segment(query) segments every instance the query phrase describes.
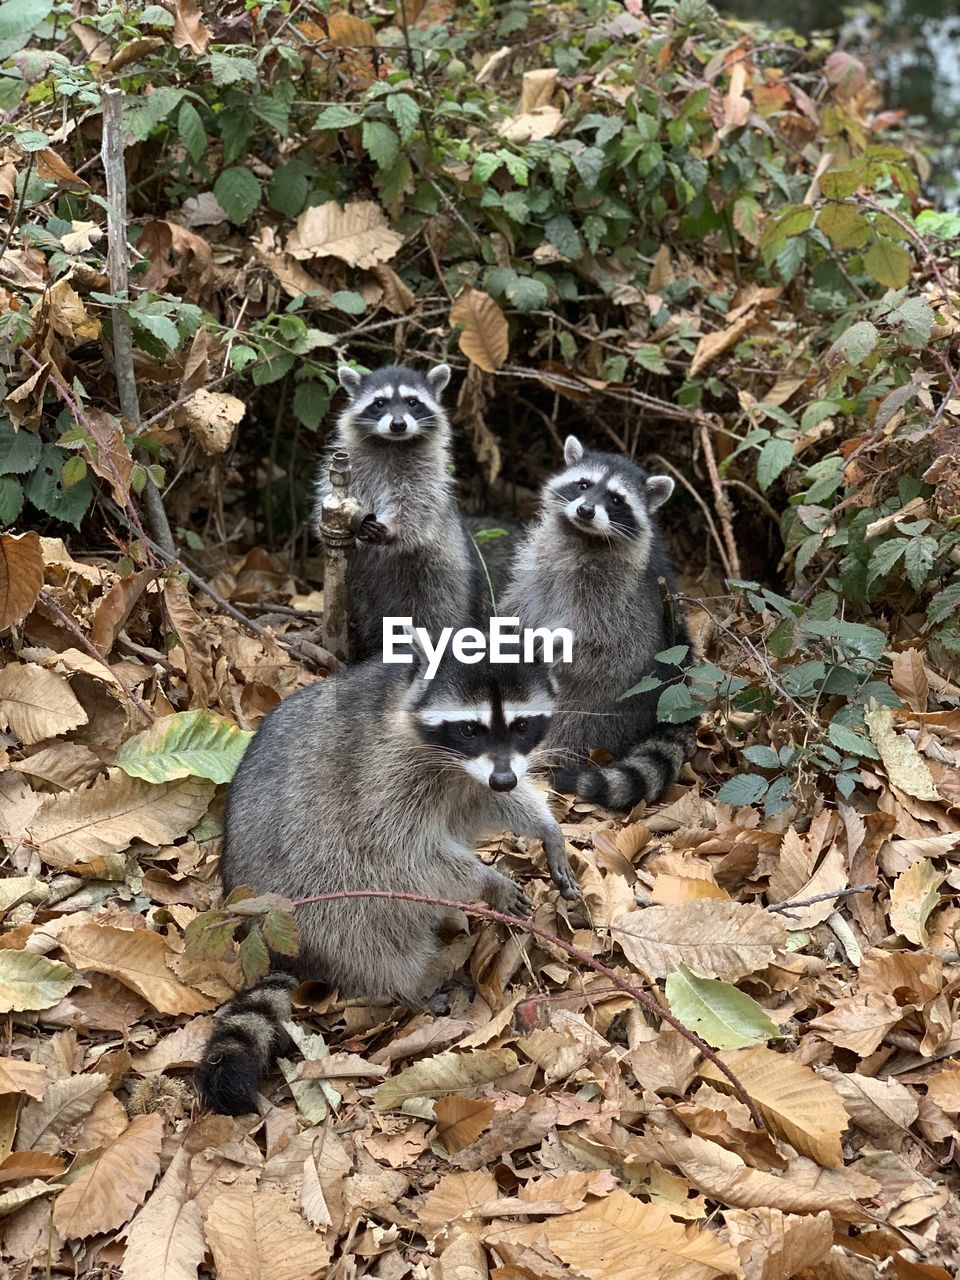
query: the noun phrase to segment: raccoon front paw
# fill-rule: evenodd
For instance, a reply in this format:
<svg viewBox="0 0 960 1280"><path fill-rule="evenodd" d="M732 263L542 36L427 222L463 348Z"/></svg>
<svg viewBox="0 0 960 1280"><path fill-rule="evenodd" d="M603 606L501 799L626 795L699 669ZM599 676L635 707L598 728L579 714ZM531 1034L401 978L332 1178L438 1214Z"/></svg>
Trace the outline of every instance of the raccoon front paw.
<svg viewBox="0 0 960 1280"><path fill-rule="evenodd" d="M359 539L372 545L384 545L393 541L395 536L387 526L377 519L375 515L371 513L362 519L357 535Z"/></svg>
<svg viewBox="0 0 960 1280"><path fill-rule="evenodd" d="M527 917L532 913L533 905L531 901L521 889L512 881L505 877L498 876L496 882L490 886L486 895L487 900L493 909L512 916Z"/></svg>
<svg viewBox="0 0 960 1280"><path fill-rule="evenodd" d="M579 901L582 897L582 891L565 856L561 864L550 866L551 877L563 898L569 901Z"/></svg>

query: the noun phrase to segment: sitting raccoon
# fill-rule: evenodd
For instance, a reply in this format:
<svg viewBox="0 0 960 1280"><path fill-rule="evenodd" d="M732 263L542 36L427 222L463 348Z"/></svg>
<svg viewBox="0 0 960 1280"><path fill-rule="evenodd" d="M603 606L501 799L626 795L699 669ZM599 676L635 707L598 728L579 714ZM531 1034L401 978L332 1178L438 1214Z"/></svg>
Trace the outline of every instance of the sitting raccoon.
<svg viewBox="0 0 960 1280"><path fill-rule="evenodd" d="M545 484L540 516L519 550L500 612L520 618L522 627L568 627L573 635L573 661L553 668L558 687L556 711L544 745L553 753L555 787L616 809L628 809L640 800L655 801L678 774L693 748L696 729L690 724L660 724L656 717L659 689L619 699L646 675L677 680L677 670L656 662L654 655L673 646L691 643L682 619L674 624L665 612L658 585L661 576L673 590L673 579L655 513L672 494L675 482L665 475L651 475L620 455L585 450L576 436L565 440L565 469ZM593 748L606 750L617 762L606 767L591 763L587 753Z"/></svg>
<svg viewBox="0 0 960 1280"><path fill-rule="evenodd" d="M268 715L242 760L229 792L221 869L226 891L246 883L258 893L272 891L294 899L343 890L397 890L467 902L479 899L510 914L528 913L531 904L511 879L477 859L476 842L505 830L542 839L550 873L565 898L579 897L559 826L527 773L549 728L554 699L552 675L543 663L496 666L443 660L433 680L424 680L425 660L421 654L413 665L361 664L296 693ZM423 904L387 899L347 899L298 909L301 949L291 969L296 976L328 982L346 996L382 997L420 1007L444 978L439 933L463 922L458 912ZM276 974L224 1006L196 1074L201 1097L212 1109L232 1115L254 1110L258 1082L285 1045L293 979Z"/></svg>
<svg viewBox="0 0 960 1280"><path fill-rule="evenodd" d="M388 366L365 375L343 365L337 375L349 399L337 422L330 448L349 450L352 467L352 491L365 515L349 567L352 621L351 655L355 661L382 652L382 619L386 616L408 617L434 634L443 626L460 627L483 620L483 588L482 568L456 502L451 467L451 426L439 399L450 378L450 367L441 363L424 375L406 366ZM319 533L322 501L330 491L327 457L319 470L313 525Z"/></svg>

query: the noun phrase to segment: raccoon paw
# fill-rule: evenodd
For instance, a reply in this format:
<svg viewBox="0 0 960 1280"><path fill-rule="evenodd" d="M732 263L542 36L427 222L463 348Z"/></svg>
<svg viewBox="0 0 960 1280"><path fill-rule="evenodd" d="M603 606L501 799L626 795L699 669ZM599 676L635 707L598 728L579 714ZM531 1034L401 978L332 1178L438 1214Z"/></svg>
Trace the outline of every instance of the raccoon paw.
<svg viewBox="0 0 960 1280"><path fill-rule="evenodd" d="M579 901L582 897L582 892L569 864L564 856L563 862L550 866L551 877L565 900L572 901Z"/></svg>
<svg viewBox="0 0 960 1280"><path fill-rule="evenodd" d="M359 539L372 545L384 545L394 541L394 536L387 526L378 520L372 513L363 518L359 528L358 535Z"/></svg>
<svg viewBox="0 0 960 1280"><path fill-rule="evenodd" d="M531 901L523 891L511 880L504 876L498 876L495 884L491 885L486 895L486 899L495 910L511 915L522 917L527 917L532 913L533 905Z"/></svg>

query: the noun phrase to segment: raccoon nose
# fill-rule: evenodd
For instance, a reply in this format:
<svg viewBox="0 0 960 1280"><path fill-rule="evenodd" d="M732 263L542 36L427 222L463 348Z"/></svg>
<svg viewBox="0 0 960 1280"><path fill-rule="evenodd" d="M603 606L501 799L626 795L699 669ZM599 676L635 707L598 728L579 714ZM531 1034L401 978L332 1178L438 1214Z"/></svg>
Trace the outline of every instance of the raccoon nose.
<svg viewBox="0 0 960 1280"><path fill-rule="evenodd" d="M492 772L489 781L489 785L494 791L501 792L506 792L514 789L517 785L518 780L515 774L512 770L501 770Z"/></svg>
<svg viewBox="0 0 960 1280"><path fill-rule="evenodd" d="M579 506L577 512L578 516L583 519L588 521L593 519L595 514L595 506L584 503Z"/></svg>
<svg viewBox="0 0 960 1280"><path fill-rule="evenodd" d="M390 424L390 432L397 434L403 434L407 429L407 424L403 418L393 418Z"/></svg>

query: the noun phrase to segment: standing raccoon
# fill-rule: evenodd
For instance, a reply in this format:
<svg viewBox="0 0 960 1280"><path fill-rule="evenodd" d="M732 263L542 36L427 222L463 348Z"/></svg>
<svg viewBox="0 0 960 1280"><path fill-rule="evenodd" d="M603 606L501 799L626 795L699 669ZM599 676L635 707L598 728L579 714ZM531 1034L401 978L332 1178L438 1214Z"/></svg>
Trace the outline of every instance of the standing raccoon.
<svg viewBox="0 0 960 1280"><path fill-rule="evenodd" d="M352 467L352 491L365 515L350 562L351 616L355 624L351 657L358 659L380 653L384 616L408 617L434 634L444 626L460 627L482 620L482 569L455 499L451 462L451 426L439 399L450 378L450 367L441 363L424 375L406 366L388 366L363 376L347 366L340 367L337 375L349 399L337 422L331 446L349 450ZM319 531L321 504L330 491L327 458L318 479L313 525Z"/></svg>
<svg viewBox="0 0 960 1280"><path fill-rule="evenodd" d="M530 903L513 881L476 858L477 841L505 829L542 839L550 873L565 898L579 897L559 826L550 813L545 796L526 775L549 725L554 701L552 676L545 665L462 664L446 658L431 681L424 678L425 662L421 654L414 665L362 664L296 693L269 714L245 754L230 788L221 871L227 892L242 884L296 899L331 892L368 889L404 891L459 901L485 900L493 908L513 914L529 912ZM336 986L343 996L387 997L418 1007L434 993L443 979L440 933L463 919L450 909L391 899L358 898L306 905L297 912L302 945L292 971ZM276 974L228 1004L217 1021L196 1076L202 1099L214 1110L237 1115L254 1109L258 1082L285 1044L291 979Z"/></svg>
<svg viewBox="0 0 960 1280"><path fill-rule="evenodd" d="M654 655L678 644L690 646L686 626L666 616L657 581L662 576L673 590L673 578L655 513L672 494L675 482L665 475L651 475L620 455L585 450L576 436L565 440L565 469L545 484L539 518L518 552L501 612L520 618L521 627L568 627L573 635L573 662L554 667L558 688L556 712L545 745L559 764L552 772L556 788L617 809L628 809L640 800L655 801L680 772L694 745L693 726L657 723L658 689L618 700L645 676L677 680L677 669L657 662ZM587 752L595 747L609 752L617 762L604 767L591 763Z"/></svg>

